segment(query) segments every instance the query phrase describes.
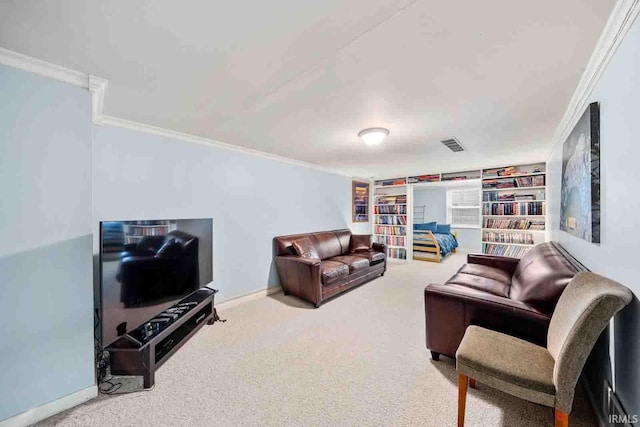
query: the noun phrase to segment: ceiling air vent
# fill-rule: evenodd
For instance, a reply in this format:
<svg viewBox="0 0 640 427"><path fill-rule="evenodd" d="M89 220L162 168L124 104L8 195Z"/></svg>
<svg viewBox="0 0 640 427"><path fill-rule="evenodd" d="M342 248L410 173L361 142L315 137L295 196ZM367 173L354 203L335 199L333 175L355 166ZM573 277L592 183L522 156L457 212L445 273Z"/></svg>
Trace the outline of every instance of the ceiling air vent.
<svg viewBox="0 0 640 427"><path fill-rule="evenodd" d="M456 138L448 138L440 141L453 152L458 152L465 151L465 149L459 142Z"/></svg>

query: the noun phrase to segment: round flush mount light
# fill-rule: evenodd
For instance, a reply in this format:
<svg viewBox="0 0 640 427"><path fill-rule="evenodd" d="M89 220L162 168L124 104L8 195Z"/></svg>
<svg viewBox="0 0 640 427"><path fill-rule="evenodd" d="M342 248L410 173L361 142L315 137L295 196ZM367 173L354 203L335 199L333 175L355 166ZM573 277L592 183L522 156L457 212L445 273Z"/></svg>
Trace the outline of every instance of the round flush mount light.
<svg viewBox="0 0 640 427"><path fill-rule="evenodd" d="M358 135L367 145L376 145L382 142L386 137L390 133L388 129L379 127L371 128L365 129L359 132Z"/></svg>

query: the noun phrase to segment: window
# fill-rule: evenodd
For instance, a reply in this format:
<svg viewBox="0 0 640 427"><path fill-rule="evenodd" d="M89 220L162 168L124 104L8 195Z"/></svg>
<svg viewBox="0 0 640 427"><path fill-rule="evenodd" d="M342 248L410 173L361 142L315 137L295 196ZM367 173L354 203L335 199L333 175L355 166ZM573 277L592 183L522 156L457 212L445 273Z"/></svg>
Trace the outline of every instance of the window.
<svg viewBox="0 0 640 427"><path fill-rule="evenodd" d="M447 221L455 228L480 228L481 222L481 204L480 189L467 187L465 188L447 188Z"/></svg>

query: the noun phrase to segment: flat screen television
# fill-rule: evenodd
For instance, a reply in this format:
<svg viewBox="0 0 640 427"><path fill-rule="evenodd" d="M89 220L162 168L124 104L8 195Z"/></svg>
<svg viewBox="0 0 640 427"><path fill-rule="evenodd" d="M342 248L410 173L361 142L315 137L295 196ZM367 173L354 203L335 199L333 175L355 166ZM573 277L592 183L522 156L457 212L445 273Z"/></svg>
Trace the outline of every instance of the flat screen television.
<svg viewBox="0 0 640 427"><path fill-rule="evenodd" d="M171 219L166 220L106 221L100 223L100 341L103 348L114 342L119 337L138 327L189 294L212 282L212 244L213 228L212 219Z"/></svg>

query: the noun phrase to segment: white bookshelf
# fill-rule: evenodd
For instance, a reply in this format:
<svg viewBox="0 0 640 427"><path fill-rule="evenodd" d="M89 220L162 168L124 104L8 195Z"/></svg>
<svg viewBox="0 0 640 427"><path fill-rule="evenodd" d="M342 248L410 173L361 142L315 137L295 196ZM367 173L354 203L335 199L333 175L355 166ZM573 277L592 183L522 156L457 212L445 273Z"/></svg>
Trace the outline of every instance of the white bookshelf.
<svg viewBox="0 0 640 427"><path fill-rule="evenodd" d="M529 249L537 244L545 241L546 217L546 163L540 163L520 165L501 168L482 169L483 196L482 211L483 216L482 237L482 247L483 253L516 257L522 257Z"/></svg>
<svg viewBox="0 0 640 427"><path fill-rule="evenodd" d="M409 255L410 225L410 216L406 178L375 181L373 199L373 241L387 244L387 258L391 261L407 261Z"/></svg>

